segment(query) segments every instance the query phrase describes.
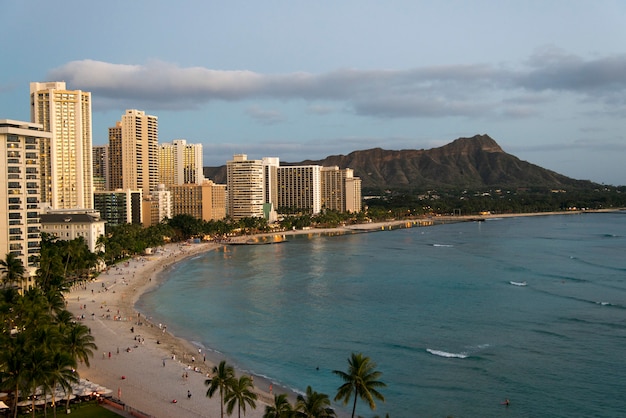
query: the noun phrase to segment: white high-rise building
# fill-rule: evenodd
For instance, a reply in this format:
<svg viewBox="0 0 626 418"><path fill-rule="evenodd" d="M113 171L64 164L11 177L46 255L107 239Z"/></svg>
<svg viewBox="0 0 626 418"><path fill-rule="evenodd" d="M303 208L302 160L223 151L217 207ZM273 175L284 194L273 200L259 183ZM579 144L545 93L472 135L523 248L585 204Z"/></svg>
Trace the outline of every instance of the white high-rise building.
<svg viewBox="0 0 626 418"><path fill-rule="evenodd" d="M54 209L93 209L92 147L91 93L78 90L67 90L65 82L32 82L30 85L31 121L43 125L44 130L51 132L51 138L43 138L40 145L41 175L42 184L41 193L41 201Z"/></svg>
<svg viewBox="0 0 626 418"><path fill-rule="evenodd" d="M262 160L248 160L246 154L235 154L233 160L227 161L227 214L231 217L236 220L247 217L264 217L265 190L264 165Z"/></svg>
<svg viewBox="0 0 626 418"><path fill-rule="evenodd" d="M11 253L20 259L25 269L24 283L15 283L22 291L34 285L33 278L38 267L41 240L40 233L40 208L41 170L39 157L40 153L40 141L50 141L51 134L43 130L43 125L13 120L3 119L0 122L0 254L3 259L6 254Z"/></svg>
<svg viewBox="0 0 626 418"><path fill-rule="evenodd" d="M177 139L169 143L163 143L159 145L159 171L160 183L168 187L173 185L194 184L202 184L204 179L203 172L203 167L202 144L187 144L186 139Z"/></svg>

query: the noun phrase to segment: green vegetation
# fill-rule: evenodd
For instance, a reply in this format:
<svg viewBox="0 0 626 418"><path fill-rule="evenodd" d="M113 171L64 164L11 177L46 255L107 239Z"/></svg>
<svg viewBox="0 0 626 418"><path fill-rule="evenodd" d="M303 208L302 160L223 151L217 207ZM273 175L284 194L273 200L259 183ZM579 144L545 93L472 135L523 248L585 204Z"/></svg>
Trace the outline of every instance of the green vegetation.
<svg viewBox="0 0 626 418"><path fill-rule="evenodd" d="M376 389L387 385L377 379L383 374L376 370L376 364L370 361L368 357L364 356L360 353L353 353L348 360L349 366L347 372L336 370L332 372L337 375L345 382L338 390L335 400L343 400L344 405L347 405L354 393L354 398L352 412L352 418L354 418L358 397L367 402L370 409L375 410L376 406L374 399L375 398L384 402L384 396Z"/></svg>
<svg viewBox="0 0 626 418"><path fill-rule="evenodd" d="M381 219L386 216L396 218L438 214L443 215L476 215L484 211L499 214L563 211L574 209L585 209L590 210L620 208L626 207L626 187L605 187L590 189L554 189L540 188L500 189L433 189L413 192L388 190L383 192L372 192L365 201L370 219Z"/></svg>
<svg viewBox="0 0 626 418"><path fill-rule="evenodd" d="M2 264L2 288L0 292L0 320L2 324L0 335L0 389L16 394L20 391L31 394L40 388L44 396L50 394L54 396L55 388L64 388L66 393L71 393L71 384L79 380L75 369L79 361L88 364L88 360L97 348L87 326L72 321L72 315L65 308L62 291L66 290L64 274L73 275L77 272L69 268L69 261L64 264L51 262L42 257L47 267L39 270L36 280L37 285L20 294L11 284L21 281L24 271L21 261L16 264L9 253ZM17 416L17 404L18 398L14 395L12 404L13 416ZM34 414L34 400L32 408ZM56 401L54 411L56 415Z"/></svg>

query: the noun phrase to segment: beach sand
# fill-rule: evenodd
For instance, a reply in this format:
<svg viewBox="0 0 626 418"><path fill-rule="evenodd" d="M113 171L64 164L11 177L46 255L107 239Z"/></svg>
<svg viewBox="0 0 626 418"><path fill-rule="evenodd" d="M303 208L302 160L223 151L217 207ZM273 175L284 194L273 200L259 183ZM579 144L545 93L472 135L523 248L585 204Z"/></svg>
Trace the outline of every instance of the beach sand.
<svg viewBox="0 0 626 418"><path fill-rule="evenodd" d="M90 328L98 348L90 362L90 367L82 365L77 368L81 377L111 389L113 397L118 398L128 406L154 417L220 417L219 393L212 398L206 398L206 373L215 365L208 359L204 361L204 353L190 343L174 336L171 329L166 329L166 325L152 324L134 310L134 305L140 295L156 285L156 275L161 269L196 254L217 248L219 244L203 243L188 245L171 244L162 248L162 253L138 257L110 268L85 286L73 290L67 297L68 309ZM272 399L269 393L258 390L259 396L256 410L247 408L246 417L262 417L266 403ZM201 372L194 372L193 367L198 367Z"/></svg>
<svg viewBox="0 0 626 418"><path fill-rule="evenodd" d="M141 295L158 284L157 274L163 269L194 255L218 248L221 244L213 243L188 244L170 244L160 248L155 254L140 256L111 267L86 285L73 289L66 299L70 311L90 328L98 348L90 362L90 368L80 364L78 371L81 377L111 389L113 397L118 398L128 406L154 417L220 417L219 393L212 398L205 397L207 388L204 383L216 360L207 356L191 343L175 336L176 330L168 329L166 324L153 324L135 310L135 303ZM280 232L260 235L275 235L286 236L300 234L335 234L385 230L404 226L417 226L417 221L391 221L358 225L329 229L315 229ZM256 409L247 408L246 417L262 417L266 404L271 403L274 397L269 393L270 382L255 376L255 390L259 396ZM436 223L460 222L474 217L433 218ZM292 404L296 394L288 392L283 388L273 387L273 393L288 393ZM232 242L244 243L250 240L251 236L234 237ZM194 367L199 367L199 372L194 372Z"/></svg>

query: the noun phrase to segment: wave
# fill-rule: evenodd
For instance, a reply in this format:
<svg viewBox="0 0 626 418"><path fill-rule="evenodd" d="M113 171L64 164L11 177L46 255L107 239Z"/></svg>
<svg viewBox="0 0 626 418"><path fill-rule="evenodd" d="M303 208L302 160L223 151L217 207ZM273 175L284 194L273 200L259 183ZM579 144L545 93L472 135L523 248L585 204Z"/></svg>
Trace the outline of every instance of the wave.
<svg viewBox="0 0 626 418"><path fill-rule="evenodd" d="M433 247L454 247L453 245L449 244L432 244Z"/></svg>
<svg viewBox="0 0 626 418"><path fill-rule="evenodd" d="M436 350L428 348L427 347L426 351L434 355L447 358L458 358L462 359L466 358L470 355L469 354L465 352L459 353L451 353L439 350Z"/></svg>
<svg viewBox="0 0 626 418"><path fill-rule="evenodd" d="M512 285L517 286L524 287L522 286L527 286L527 282L525 281L521 282L513 281L508 282Z"/></svg>

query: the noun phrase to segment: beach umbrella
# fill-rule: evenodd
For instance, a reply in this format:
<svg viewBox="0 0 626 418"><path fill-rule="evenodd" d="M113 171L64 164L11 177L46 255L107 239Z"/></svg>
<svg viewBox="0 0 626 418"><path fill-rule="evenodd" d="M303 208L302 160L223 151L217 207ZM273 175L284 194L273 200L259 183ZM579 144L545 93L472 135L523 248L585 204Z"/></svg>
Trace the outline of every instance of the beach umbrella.
<svg viewBox="0 0 626 418"><path fill-rule="evenodd" d="M19 401L17 404L17 406L23 407L24 406L28 406L32 405L32 401L27 399L25 400Z"/></svg>
<svg viewBox="0 0 626 418"><path fill-rule="evenodd" d="M0 401L0 409L8 409L9 407L2 401Z"/></svg>

